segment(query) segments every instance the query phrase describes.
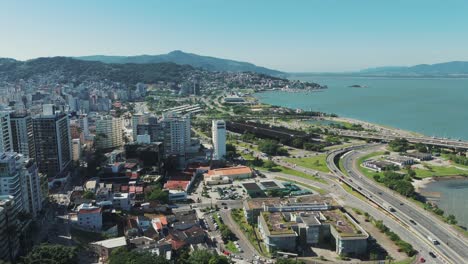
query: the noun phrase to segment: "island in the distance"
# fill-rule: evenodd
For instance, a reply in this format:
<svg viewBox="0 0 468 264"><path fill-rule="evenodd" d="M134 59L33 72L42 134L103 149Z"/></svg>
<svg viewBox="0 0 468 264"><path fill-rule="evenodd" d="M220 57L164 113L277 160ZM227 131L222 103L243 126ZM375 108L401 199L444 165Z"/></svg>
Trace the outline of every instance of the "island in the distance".
<svg viewBox="0 0 468 264"><path fill-rule="evenodd" d="M347 87L354 88L367 88L367 86L360 85L354 84L356 85L351 85Z"/></svg>

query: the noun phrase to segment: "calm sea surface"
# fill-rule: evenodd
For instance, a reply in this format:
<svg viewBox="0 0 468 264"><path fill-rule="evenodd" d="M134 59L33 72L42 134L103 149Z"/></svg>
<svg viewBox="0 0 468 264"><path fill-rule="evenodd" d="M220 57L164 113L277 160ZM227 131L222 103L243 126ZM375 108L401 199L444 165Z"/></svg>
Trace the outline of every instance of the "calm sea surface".
<svg viewBox="0 0 468 264"><path fill-rule="evenodd" d="M422 133L426 135L468 140L468 79L423 79L393 78L375 78L314 76L310 77L296 78L301 80L317 82L330 88L319 92L297 93L279 92L279 91L260 93L255 96L263 102L271 104L337 114L343 116ZM368 87L364 88L352 88L348 86L357 84Z"/></svg>
<svg viewBox="0 0 468 264"><path fill-rule="evenodd" d="M461 225L468 228L468 179L452 179L448 180L436 181L429 184L425 187L425 191L434 192L439 192L441 196L440 200L437 202L438 206L449 214L453 214Z"/></svg>
<svg viewBox="0 0 468 264"><path fill-rule="evenodd" d="M421 133L430 136L447 137L468 140L468 79L430 78L426 79L416 78L378 78L313 76L309 77L295 78L300 80L316 82L329 87L329 89L318 92L291 93L278 91L255 94L260 101L270 104L336 114L345 117L353 118ZM441 193L440 207L447 212L455 215L460 224L468 227L468 180L459 179L434 182L427 187L428 191L436 191ZM357 85L366 86L366 88L350 88L351 85Z"/></svg>

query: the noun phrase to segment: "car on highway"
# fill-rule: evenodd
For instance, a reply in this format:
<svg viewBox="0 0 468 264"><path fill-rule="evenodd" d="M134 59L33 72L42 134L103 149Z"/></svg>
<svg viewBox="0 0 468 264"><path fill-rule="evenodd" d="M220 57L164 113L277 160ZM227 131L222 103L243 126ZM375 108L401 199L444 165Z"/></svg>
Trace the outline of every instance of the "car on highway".
<svg viewBox="0 0 468 264"><path fill-rule="evenodd" d="M409 220L413 225L417 225L415 221L411 219Z"/></svg>
<svg viewBox="0 0 468 264"><path fill-rule="evenodd" d="M429 252L429 254L432 258L436 258L437 257L433 252Z"/></svg>

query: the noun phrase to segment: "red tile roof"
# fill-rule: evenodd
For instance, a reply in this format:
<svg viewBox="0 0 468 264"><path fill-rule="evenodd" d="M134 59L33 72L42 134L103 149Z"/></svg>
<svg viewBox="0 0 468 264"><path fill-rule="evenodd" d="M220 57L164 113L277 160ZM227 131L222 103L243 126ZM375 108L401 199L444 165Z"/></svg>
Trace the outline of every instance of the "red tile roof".
<svg viewBox="0 0 468 264"><path fill-rule="evenodd" d="M186 190L188 186L190 183L190 181L182 181L174 180L170 180L164 185L164 189L171 190Z"/></svg>
<svg viewBox="0 0 468 264"><path fill-rule="evenodd" d="M92 209L81 209L79 210L79 214L88 214L99 213L101 212L101 208L96 208Z"/></svg>
<svg viewBox="0 0 468 264"><path fill-rule="evenodd" d="M235 167L222 168L218 169L210 170L205 175L211 176L216 175L227 176L241 174L250 174L253 172L252 171L249 167L243 166L239 166Z"/></svg>

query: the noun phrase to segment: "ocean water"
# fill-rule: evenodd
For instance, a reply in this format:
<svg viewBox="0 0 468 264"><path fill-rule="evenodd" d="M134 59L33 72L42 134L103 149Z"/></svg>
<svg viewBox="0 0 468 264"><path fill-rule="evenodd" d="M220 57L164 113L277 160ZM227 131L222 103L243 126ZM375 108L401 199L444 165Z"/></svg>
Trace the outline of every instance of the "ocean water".
<svg viewBox="0 0 468 264"><path fill-rule="evenodd" d="M311 77L295 78L307 81L317 82L330 88L325 90L316 92L304 92L292 93L277 91L259 93L255 95L261 102L293 108L339 114L339 116L353 118L393 127L417 132L430 136L445 137L468 140L468 78L379 78L315 76ZM461 225L468 227L468 179L449 180L433 182L427 186L427 190L441 193L439 206L449 214L454 214ZM367 86L364 88L351 88L351 85Z"/></svg>
<svg viewBox="0 0 468 264"><path fill-rule="evenodd" d="M463 78L376 78L316 76L297 78L306 81L311 81L329 86L326 90L315 92L304 92L292 93L277 91L259 93L255 95L260 101L271 104L316 111L339 114L339 116L353 118L421 133L430 136L447 137L455 139L463 139L468 140L468 79ZM367 86L364 88L351 88L351 85Z"/></svg>
<svg viewBox="0 0 468 264"><path fill-rule="evenodd" d="M436 202L440 208L442 208L446 213L446 215L453 214L461 226L468 227L468 179L451 179L447 180L436 181L429 183L424 189L429 192L437 192L441 194L440 199Z"/></svg>

